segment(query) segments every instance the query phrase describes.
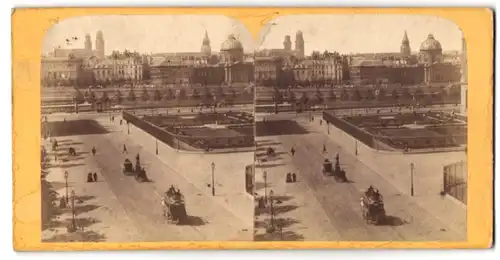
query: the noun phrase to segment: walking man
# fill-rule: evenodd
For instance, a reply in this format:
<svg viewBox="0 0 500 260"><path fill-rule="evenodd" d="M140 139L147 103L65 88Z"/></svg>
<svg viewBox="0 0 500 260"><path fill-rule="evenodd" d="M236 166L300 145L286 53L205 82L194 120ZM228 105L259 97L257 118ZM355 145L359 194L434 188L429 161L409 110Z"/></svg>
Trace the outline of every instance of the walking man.
<svg viewBox="0 0 500 260"><path fill-rule="evenodd" d="M95 156L96 152L96 148L94 147L93 146L92 151L93 156Z"/></svg>
<svg viewBox="0 0 500 260"><path fill-rule="evenodd" d="M93 181L96 182L98 181L98 177L96 172L94 172L93 175Z"/></svg>
<svg viewBox="0 0 500 260"><path fill-rule="evenodd" d="M323 144L323 153L327 153L326 146L327 145Z"/></svg>
<svg viewBox="0 0 500 260"><path fill-rule="evenodd" d="M123 153L127 153L128 154L127 148L125 144L123 146Z"/></svg>
<svg viewBox="0 0 500 260"><path fill-rule="evenodd" d="M291 155L294 156L295 152L294 148L292 146L290 153L291 151Z"/></svg>

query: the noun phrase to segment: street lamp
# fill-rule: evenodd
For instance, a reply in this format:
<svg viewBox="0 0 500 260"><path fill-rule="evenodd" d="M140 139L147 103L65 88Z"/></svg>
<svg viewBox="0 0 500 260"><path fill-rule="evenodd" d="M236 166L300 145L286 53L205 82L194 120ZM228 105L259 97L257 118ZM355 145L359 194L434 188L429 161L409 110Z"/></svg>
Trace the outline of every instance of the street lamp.
<svg viewBox="0 0 500 260"><path fill-rule="evenodd" d="M264 196L264 200L267 204L267 171L265 171L263 172L264 184L265 193Z"/></svg>
<svg viewBox="0 0 500 260"><path fill-rule="evenodd" d="M130 123L131 122L127 121L127 133L130 134Z"/></svg>
<svg viewBox="0 0 500 260"><path fill-rule="evenodd" d="M211 165L212 173L212 196L215 196L215 187L214 176L215 164L213 161Z"/></svg>
<svg viewBox="0 0 500 260"><path fill-rule="evenodd" d="M327 122L327 133L330 134L330 124L331 123Z"/></svg>
<svg viewBox="0 0 500 260"><path fill-rule="evenodd" d="M414 196L414 166L415 166L413 162L411 163L410 164L410 171L411 169L410 177L410 181L411 183L410 182L411 187L410 188L410 192L411 196Z"/></svg>
<svg viewBox="0 0 500 260"><path fill-rule="evenodd" d="M355 154L357 157L358 153L358 144L356 139L355 141Z"/></svg>
<svg viewBox="0 0 500 260"><path fill-rule="evenodd" d="M274 229L274 218L273 201L273 197L274 193L273 190L270 190L269 194L270 210L270 221L271 229Z"/></svg>
<svg viewBox="0 0 500 260"><path fill-rule="evenodd" d="M158 140L156 137L156 155L158 155Z"/></svg>
<svg viewBox="0 0 500 260"><path fill-rule="evenodd" d="M75 192L73 189L71 193L72 209L72 220L70 228L70 232L72 232L76 231L76 220L75 203L75 199L76 197Z"/></svg>
<svg viewBox="0 0 500 260"><path fill-rule="evenodd" d="M66 170L64 173L65 182L66 190L66 206L69 202L68 186L68 173Z"/></svg>

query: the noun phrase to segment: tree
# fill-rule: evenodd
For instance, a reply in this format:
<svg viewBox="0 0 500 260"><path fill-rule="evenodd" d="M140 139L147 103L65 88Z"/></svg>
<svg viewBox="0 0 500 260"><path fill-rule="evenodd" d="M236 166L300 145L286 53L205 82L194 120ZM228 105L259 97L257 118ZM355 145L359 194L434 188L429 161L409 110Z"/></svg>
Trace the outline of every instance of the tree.
<svg viewBox="0 0 500 260"><path fill-rule="evenodd" d="M187 99L187 95L186 90L183 86L181 89L180 88L177 96L178 101L179 100L185 100Z"/></svg>
<svg viewBox="0 0 500 260"><path fill-rule="evenodd" d="M373 91L370 89L368 89L366 93L366 99L369 100L373 100L375 98L374 95Z"/></svg>
<svg viewBox="0 0 500 260"><path fill-rule="evenodd" d="M163 99L166 100L172 100L174 98L174 94L172 89L171 88L167 88L163 96Z"/></svg>
<svg viewBox="0 0 500 260"><path fill-rule="evenodd" d="M291 89L290 91L289 89L287 97L289 103L293 104L296 102L296 98L295 91L294 93Z"/></svg>
<svg viewBox="0 0 500 260"><path fill-rule="evenodd" d="M122 94L119 89L117 89L114 96L114 100L115 100L117 104L121 104L123 96L122 98Z"/></svg>
<svg viewBox="0 0 500 260"><path fill-rule="evenodd" d="M395 88L392 92L392 97L394 100L398 100L399 99L399 95L396 89Z"/></svg>
<svg viewBox="0 0 500 260"><path fill-rule="evenodd" d="M156 101L160 101L162 99L162 95L159 89L155 89L154 94L154 100Z"/></svg>
<svg viewBox="0 0 500 260"><path fill-rule="evenodd" d="M307 93L308 92L303 92L299 100L300 103L306 105L308 103L309 99Z"/></svg>
<svg viewBox="0 0 500 260"><path fill-rule="evenodd" d="M84 95L83 95L79 89L75 89L74 97L73 97L75 102L78 104L83 103L86 99Z"/></svg>
<svg viewBox="0 0 500 260"><path fill-rule="evenodd" d="M136 101L136 96L134 92L133 88L130 88L127 98L127 100L131 101L133 101L131 102Z"/></svg>
<svg viewBox="0 0 500 260"><path fill-rule="evenodd" d="M348 101L349 99L349 94L347 90L345 89L343 89L341 93L341 100L344 101Z"/></svg>
<svg viewBox="0 0 500 260"><path fill-rule="evenodd" d="M192 99L197 100L200 98L200 94L197 89L193 88L192 93L191 95Z"/></svg>
<svg viewBox="0 0 500 260"><path fill-rule="evenodd" d="M107 104L110 100L109 96L108 95L107 91L104 91L100 99L100 100L103 104Z"/></svg>
<svg viewBox="0 0 500 260"><path fill-rule="evenodd" d="M92 103L94 103L96 100L96 96L94 92L93 91L89 91L87 97L86 96L87 102Z"/></svg>
<svg viewBox="0 0 500 260"><path fill-rule="evenodd" d="M144 88L142 92L141 99L144 101L149 101L150 99L149 94L146 88Z"/></svg>
<svg viewBox="0 0 500 260"><path fill-rule="evenodd" d="M330 101L336 101L337 96L336 95L335 91L332 89L330 89L328 98L329 98Z"/></svg>
<svg viewBox="0 0 500 260"><path fill-rule="evenodd" d="M377 99L380 101L384 100L386 95L386 92L384 88L380 88L382 89L379 89L377 96Z"/></svg>
<svg viewBox="0 0 500 260"><path fill-rule="evenodd" d="M323 93L318 89L316 92L316 98L319 104L323 103L324 101Z"/></svg>
<svg viewBox="0 0 500 260"><path fill-rule="evenodd" d="M363 97L362 97L360 92L359 89L356 88L354 91L352 99L354 101L361 101Z"/></svg>
<svg viewBox="0 0 500 260"><path fill-rule="evenodd" d="M212 98L212 93L211 93L209 88L206 85L204 88L203 96L203 100L206 101L212 100L213 96Z"/></svg>

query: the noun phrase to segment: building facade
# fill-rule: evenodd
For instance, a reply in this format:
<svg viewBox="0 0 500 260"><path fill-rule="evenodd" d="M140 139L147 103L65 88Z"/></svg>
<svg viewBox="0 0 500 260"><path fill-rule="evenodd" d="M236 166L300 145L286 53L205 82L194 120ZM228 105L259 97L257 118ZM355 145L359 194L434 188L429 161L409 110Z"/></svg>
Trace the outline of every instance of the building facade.
<svg viewBox="0 0 500 260"><path fill-rule="evenodd" d="M79 58L69 57L44 57L41 61L41 86L55 86L62 85L67 86L76 84L83 74L83 59Z"/></svg>

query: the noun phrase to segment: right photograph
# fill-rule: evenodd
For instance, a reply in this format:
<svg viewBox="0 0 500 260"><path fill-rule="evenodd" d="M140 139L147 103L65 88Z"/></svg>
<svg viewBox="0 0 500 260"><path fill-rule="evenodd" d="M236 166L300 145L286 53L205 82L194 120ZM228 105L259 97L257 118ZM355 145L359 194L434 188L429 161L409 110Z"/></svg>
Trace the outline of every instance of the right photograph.
<svg viewBox="0 0 500 260"><path fill-rule="evenodd" d="M256 152L255 157L255 186L254 241L465 241L467 237L467 55L465 39L459 27L451 21L435 16L411 15L360 15L306 15L284 16L269 22L262 31L259 45L254 54Z"/></svg>

